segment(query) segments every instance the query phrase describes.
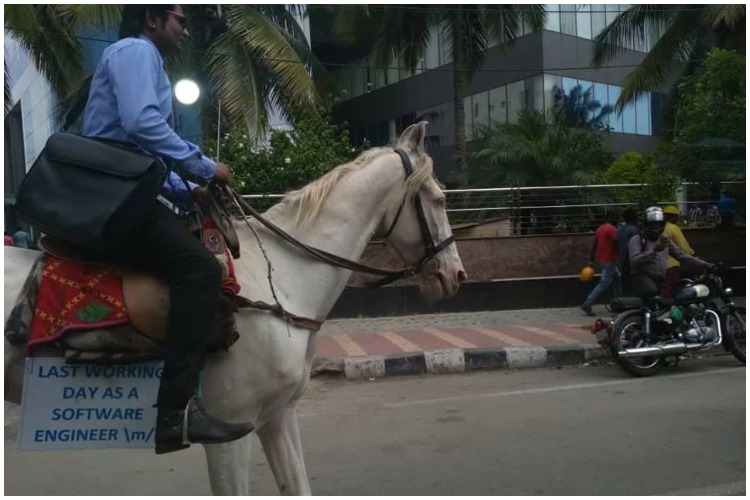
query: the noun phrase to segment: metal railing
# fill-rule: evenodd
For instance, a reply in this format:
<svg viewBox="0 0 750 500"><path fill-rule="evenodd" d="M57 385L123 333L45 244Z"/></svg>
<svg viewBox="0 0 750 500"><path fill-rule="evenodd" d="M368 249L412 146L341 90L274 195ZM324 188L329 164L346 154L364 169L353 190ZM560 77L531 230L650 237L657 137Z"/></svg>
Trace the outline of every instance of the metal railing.
<svg viewBox="0 0 750 500"><path fill-rule="evenodd" d="M449 220L454 229L472 230L480 235L511 236L534 234L571 234L591 231L600 224L604 215L615 211L619 213L628 208L642 209L646 206L675 204L680 208L684 227L695 227L715 225L721 220L717 205L720 190L731 192L736 207L735 224L745 225L746 194L744 181L717 183L714 194L708 193L705 186L692 183L681 183L671 199L644 202L638 192L647 188L645 184L608 184L569 186L545 186L510 188L490 188L445 190ZM242 196L260 210L265 210L281 200L284 195L278 194Z"/></svg>

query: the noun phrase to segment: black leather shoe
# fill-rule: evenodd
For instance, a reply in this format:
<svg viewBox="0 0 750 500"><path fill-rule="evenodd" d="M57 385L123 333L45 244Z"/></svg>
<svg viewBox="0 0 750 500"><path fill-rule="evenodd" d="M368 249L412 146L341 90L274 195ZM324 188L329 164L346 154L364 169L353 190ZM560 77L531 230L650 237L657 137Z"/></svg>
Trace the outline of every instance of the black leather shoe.
<svg viewBox="0 0 750 500"><path fill-rule="evenodd" d="M254 430L254 425L250 423L235 424L224 422L208 415L200 400L194 397L189 401L186 409L173 411L165 415L158 415L155 434L155 454L167 453L187 448L193 443L202 443L207 444L228 442L241 438Z"/></svg>

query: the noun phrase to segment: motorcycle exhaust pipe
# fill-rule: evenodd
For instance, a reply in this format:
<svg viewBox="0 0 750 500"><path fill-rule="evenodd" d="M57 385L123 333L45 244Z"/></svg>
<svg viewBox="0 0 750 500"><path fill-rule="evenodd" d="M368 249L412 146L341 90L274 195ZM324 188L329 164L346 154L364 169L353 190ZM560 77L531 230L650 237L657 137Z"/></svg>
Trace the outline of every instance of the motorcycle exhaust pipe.
<svg viewBox="0 0 750 500"><path fill-rule="evenodd" d="M618 357L630 358L634 357L661 356L680 355L692 350L696 350L706 346L699 343L688 344L681 342L676 342L658 346L652 346L640 348L633 348L622 350L618 352Z"/></svg>

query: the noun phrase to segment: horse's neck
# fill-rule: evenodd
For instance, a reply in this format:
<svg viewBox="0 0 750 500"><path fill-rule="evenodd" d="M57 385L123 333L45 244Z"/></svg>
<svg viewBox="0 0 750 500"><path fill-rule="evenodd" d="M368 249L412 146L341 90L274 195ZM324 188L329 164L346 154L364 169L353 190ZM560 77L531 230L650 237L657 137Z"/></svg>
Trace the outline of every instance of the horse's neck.
<svg viewBox="0 0 750 500"><path fill-rule="evenodd" d="M251 223L260 237L266 257L260 249L256 238L243 222L236 227L242 248L242 258L236 262L237 277L243 288L241 293L252 299L273 303L274 299L269 286L267 256L272 266L274 292L281 305L291 313L322 320L327 316L349 279L352 272L317 260L284 242L253 220ZM403 182L396 169L381 170L367 168L351 173L336 186L325 201L319 213L307 228L298 228L295 223L296 210L286 207L273 212L273 222L296 239L308 245L354 261L360 258L388 205L388 201L398 203L397 196L393 192L396 183Z"/></svg>

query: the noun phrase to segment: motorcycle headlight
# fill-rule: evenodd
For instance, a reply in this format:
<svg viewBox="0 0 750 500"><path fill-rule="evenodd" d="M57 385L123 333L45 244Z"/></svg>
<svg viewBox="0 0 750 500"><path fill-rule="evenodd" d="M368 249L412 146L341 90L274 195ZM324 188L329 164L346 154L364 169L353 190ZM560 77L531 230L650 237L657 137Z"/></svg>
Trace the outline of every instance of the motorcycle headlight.
<svg viewBox="0 0 750 500"><path fill-rule="evenodd" d="M733 294L733 290L730 288L726 288L723 290L723 294L726 296L730 296Z"/></svg>

